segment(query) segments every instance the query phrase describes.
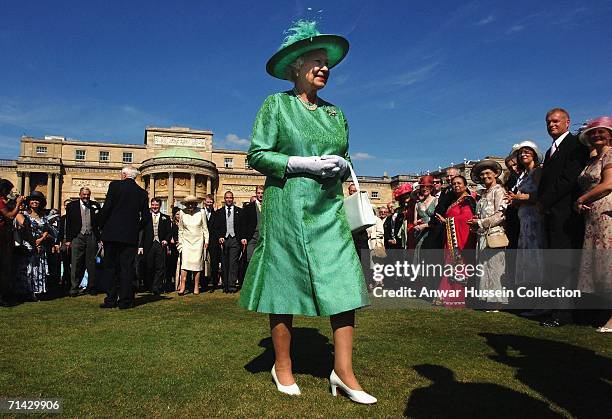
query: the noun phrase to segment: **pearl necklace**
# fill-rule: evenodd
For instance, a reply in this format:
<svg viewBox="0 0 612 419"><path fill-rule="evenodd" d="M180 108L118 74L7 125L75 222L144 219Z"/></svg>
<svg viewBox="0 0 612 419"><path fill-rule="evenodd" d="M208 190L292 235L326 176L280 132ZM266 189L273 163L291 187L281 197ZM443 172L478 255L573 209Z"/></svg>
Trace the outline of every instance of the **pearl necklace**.
<svg viewBox="0 0 612 419"><path fill-rule="evenodd" d="M293 91L295 95L299 100L302 105L307 109L311 111L315 111L318 107L318 98L317 98L315 103L312 103L308 101L304 101L300 95L294 87Z"/></svg>

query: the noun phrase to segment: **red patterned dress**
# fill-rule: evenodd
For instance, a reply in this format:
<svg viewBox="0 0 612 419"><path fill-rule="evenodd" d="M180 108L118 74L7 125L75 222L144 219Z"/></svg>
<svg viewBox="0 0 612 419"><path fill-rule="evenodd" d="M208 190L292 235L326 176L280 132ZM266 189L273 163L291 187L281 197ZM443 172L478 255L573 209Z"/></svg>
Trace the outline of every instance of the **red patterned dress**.
<svg viewBox="0 0 612 419"><path fill-rule="evenodd" d="M460 251L467 249L475 249L476 245L476 235L469 227L467 221L473 218L475 213L475 200L469 195L465 194L452 203L446 211L445 218L453 218L454 220L458 247ZM438 289L441 294L440 299L443 306L451 308L461 308L465 307L465 303L464 284L454 281L447 276L443 276ZM445 263L455 265L452 257L451 246L445 234L444 250L445 248ZM463 262L468 263L472 263L463 257Z"/></svg>

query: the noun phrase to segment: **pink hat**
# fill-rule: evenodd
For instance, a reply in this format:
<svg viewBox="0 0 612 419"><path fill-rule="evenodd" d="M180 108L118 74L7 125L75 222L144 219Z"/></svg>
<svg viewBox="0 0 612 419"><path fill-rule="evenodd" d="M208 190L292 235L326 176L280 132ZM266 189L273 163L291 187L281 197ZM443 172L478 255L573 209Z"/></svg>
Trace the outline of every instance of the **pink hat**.
<svg viewBox="0 0 612 419"><path fill-rule="evenodd" d="M579 140L584 144L588 146L591 145L588 138L587 133L592 130L598 128L604 128L612 131L612 117L605 116L601 116L593 120L591 120L581 132L579 136Z"/></svg>
<svg viewBox="0 0 612 419"><path fill-rule="evenodd" d="M397 199L403 195L411 193L413 189L412 184L408 183L406 183L396 188L393 192L393 196L396 201Z"/></svg>

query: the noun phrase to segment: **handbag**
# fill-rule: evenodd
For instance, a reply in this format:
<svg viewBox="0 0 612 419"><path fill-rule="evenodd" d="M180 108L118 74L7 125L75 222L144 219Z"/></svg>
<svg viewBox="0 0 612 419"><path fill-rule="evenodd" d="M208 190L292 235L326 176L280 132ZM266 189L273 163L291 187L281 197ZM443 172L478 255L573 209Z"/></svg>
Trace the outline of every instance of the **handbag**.
<svg viewBox="0 0 612 419"><path fill-rule="evenodd" d="M505 232L495 233L492 234L489 232L490 228L489 228L485 236L486 242L487 247L495 249L498 248L506 248L509 244L509 240Z"/></svg>
<svg viewBox="0 0 612 419"><path fill-rule="evenodd" d="M376 258L383 259L387 257L387 253L385 248L384 245L377 242L371 252L372 252L372 256Z"/></svg>
<svg viewBox="0 0 612 419"><path fill-rule="evenodd" d="M349 226L352 232L358 232L376 224L377 217L374 213L373 209L366 191L361 191L357 177L351 165L349 165L352 181L356 188L357 192L354 194L344 198L344 206Z"/></svg>

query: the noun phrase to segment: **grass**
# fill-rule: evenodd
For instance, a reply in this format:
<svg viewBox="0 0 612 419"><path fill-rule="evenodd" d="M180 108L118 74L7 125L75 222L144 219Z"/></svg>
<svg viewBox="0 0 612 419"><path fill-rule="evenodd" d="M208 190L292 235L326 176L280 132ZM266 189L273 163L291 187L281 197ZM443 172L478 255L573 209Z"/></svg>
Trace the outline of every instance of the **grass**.
<svg viewBox="0 0 612 419"><path fill-rule="evenodd" d="M200 417L204 416L281 417L397 417L405 414L412 417L607 417L612 411L612 338L583 325L545 330L536 324L507 313L487 313L468 310L370 309L358 311L354 366L362 385L380 400L375 406L358 406L344 397L331 397L327 381L333 358L329 323L327 318L296 318L293 346L294 370L303 395L294 399L277 393L269 373L274 358L265 316L238 309L235 295L214 294L181 297L171 294L166 299L146 302L132 310L102 310L97 307L103 298L87 296L25 304L0 311L0 396L62 398L64 415L72 417L101 416Z"/></svg>

